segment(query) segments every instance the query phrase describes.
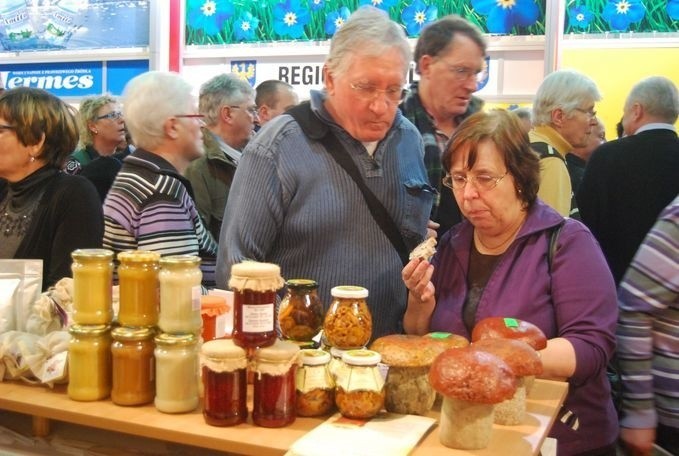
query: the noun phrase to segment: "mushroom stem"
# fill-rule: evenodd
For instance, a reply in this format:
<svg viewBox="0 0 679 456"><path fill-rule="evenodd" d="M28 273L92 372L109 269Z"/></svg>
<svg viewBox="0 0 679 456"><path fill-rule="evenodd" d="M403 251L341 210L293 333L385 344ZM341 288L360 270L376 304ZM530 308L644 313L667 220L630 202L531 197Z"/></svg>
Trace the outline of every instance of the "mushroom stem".
<svg viewBox="0 0 679 456"><path fill-rule="evenodd" d="M518 425L524 422L526 410L526 386L525 377L517 377L517 389L513 397L496 405L494 413L494 423L502 425Z"/></svg>
<svg viewBox="0 0 679 456"><path fill-rule="evenodd" d="M492 430L494 404L473 403L444 396L440 419L439 439L444 446L456 449L473 450L486 448L490 442Z"/></svg>

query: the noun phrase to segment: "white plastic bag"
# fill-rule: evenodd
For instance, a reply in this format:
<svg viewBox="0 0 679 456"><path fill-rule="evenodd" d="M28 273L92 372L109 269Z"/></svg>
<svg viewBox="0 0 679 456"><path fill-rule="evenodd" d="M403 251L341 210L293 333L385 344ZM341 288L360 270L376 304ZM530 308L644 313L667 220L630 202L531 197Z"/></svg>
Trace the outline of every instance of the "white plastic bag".
<svg viewBox="0 0 679 456"><path fill-rule="evenodd" d="M42 286L42 260L0 259L0 334L12 330L24 331L27 318L34 302L40 294Z"/></svg>

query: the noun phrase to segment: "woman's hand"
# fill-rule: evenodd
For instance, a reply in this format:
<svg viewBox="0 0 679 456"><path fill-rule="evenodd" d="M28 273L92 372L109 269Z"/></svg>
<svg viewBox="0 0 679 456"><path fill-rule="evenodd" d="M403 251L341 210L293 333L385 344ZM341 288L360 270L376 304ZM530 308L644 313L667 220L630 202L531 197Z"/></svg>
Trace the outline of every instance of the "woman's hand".
<svg viewBox="0 0 679 456"><path fill-rule="evenodd" d="M402 270L402 278L409 291L407 308L405 313L403 322L406 333L417 334L424 334L429 332L429 324L435 305L435 289L431 279L435 268L427 261L419 258L410 261Z"/></svg>

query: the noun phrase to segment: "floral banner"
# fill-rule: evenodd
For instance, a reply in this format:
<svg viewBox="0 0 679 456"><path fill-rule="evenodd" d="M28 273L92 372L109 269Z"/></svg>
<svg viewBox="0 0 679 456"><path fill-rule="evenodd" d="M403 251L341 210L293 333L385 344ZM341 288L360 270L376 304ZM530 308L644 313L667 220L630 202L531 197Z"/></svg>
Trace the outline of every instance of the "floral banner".
<svg viewBox="0 0 679 456"><path fill-rule="evenodd" d="M569 0L566 9L567 21L565 29L565 33L643 32L677 32L679 28L679 0Z"/></svg>

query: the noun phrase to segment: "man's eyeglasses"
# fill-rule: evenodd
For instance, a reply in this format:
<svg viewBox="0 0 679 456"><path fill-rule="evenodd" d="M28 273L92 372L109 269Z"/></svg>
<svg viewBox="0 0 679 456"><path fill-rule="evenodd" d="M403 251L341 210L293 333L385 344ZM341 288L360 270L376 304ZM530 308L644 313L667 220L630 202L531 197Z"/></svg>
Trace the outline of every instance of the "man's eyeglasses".
<svg viewBox="0 0 679 456"><path fill-rule="evenodd" d="M592 109L586 110L581 108L577 108L577 107L573 109L575 110L585 114L591 119L595 118L597 114L597 112Z"/></svg>
<svg viewBox="0 0 679 456"><path fill-rule="evenodd" d="M488 191L496 187L499 183L508 173L508 171L503 174L504 175L498 177L485 174L481 174L474 176L467 176L460 174L446 174L442 180L443 185L454 190L459 190L464 189L468 182L470 182L475 186L477 190L484 191Z"/></svg>
<svg viewBox="0 0 679 456"><path fill-rule="evenodd" d="M123 115L121 111L113 111L109 113L102 115L96 117L96 120L109 119L113 120L117 120L121 118Z"/></svg>
<svg viewBox="0 0 679 456"><path fill-rule="evenodd" d="M374 101L381 92L386 96L387 100L393 103L400 103L404 98L407 92L401 87L393 87L385 89L380 89L374 86L359 83L353 84L353 83L349 85L363 101Z"/></svg>
<svg viewBox="0 0 679 456"><path fill-rule="evenodd" d="M229 108L234 109L239 109L247 111L250 115L254 117L258 117L258 111L256 106L252 106L244 107L236 105L230 105Z"/></svg>
<svg viewBox="0 0 679 456"><path fill-rule="evenodd" d="M178 115L174 115L174 117L179 118L190 118L203 119L205 116L202 114L176 114Z"/></svg>
<svg viewBox="0 0 679 456"><path fill-rule="evenodd" d="M454 79L459 82L463 82L467 81L471 79L478 80L481 70L468 68L468 67L453 65L443 61L447 68L453 75Z"/></svg>

